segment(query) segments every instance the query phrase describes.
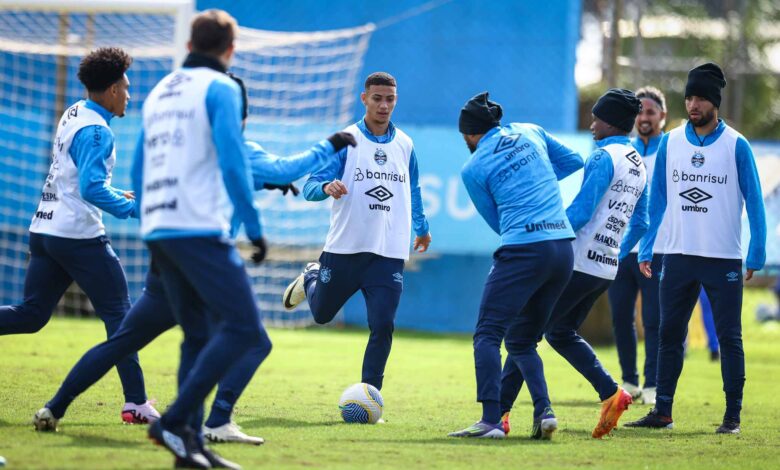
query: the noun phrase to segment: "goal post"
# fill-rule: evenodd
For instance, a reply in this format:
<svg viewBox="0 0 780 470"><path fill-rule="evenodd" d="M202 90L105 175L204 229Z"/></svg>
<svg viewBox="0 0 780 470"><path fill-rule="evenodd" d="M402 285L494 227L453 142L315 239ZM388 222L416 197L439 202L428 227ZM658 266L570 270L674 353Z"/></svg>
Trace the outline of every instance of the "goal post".
<svg viewBox="0 0 780 470"><path fill-rule="evenodd" d="M112 185L129 189L131 159L141 125L141 104L157 82L183 61L194 7L192 0L92 0L73 1L35 0L0 0L0 187L0 305L21 302L28 249L28 229L50 162L51 142L56 122L65 108L86 95L76 76L80 59L93 48L108 46L122 47L135 59L128 72L131 100L125 117L110 121L116 138L117 159ZM272 152L283 155L301 151L349 123L353 116L359 74L374 26L370 24L344 30L305 32L273 32L240 27L232 71L242 78L248 87L250 115L244 136L259 143ZM292 314L283 314L279 300L286 284L321 248L328 225L328 204L314 204L266 190L258 194L265 234L271 245L268 261L259 267L248 265L258 303L267 322L289 326L309 322L305 306ZM107 214L103 218L110 239L125 268L133 301L140 295L148 260L136 220L118 220ZM68 296L60 307L77 312L92 308Z"/></svg>

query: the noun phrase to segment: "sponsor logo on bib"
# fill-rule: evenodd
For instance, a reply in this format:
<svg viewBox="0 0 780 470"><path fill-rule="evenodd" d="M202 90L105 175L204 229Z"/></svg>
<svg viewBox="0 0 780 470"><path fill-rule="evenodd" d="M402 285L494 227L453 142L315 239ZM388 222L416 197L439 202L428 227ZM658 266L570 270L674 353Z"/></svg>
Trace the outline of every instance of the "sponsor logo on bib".
<svg viewBox="0 0 780 470"><path fill-rule="evenodd" d="M694 204L695 205L683 205L681 210L688 212L697 212L708 213L708 207L699 206L699 204L713 198L713 196L698 188L694 187L680 193L678 195Z"/></svg>

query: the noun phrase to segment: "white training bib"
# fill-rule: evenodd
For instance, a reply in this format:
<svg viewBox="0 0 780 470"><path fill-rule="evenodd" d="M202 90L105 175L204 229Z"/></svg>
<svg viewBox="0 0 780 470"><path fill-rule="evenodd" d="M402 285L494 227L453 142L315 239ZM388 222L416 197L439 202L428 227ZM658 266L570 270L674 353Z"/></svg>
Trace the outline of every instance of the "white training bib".
<svg viewBox="0 0 780 470"><path fill-rule="evenodd" d="M409 166L413 144L411 139L399 129L395 128L395 136L391 142L382 144L369 140L355 124L344 129L355 137L358 144L354 147L348 147L343 181L349 193L333 202L329 230L323 251L341 254L368 252L391 258L408 260L411 236L411 196Z"/></svg>
<svg viewBox="0 0 780 470"><path fill-rule="evenodd" d="M687 141L684 125L670 132L668 140L666 169L667 203L664 218L669 224L669 235L664 252L716 258L742 259L741 240L741 221L744 199L739 186L735 150L739 133L727 126L716 141L706 146L696 146Z"/></svg>
<svg viewBox="0 0 780 470"><path fill-rule="evenodd" d="M216 149L212 139L212 129L207 115L206 96L209 87L216 79L230 80L226 75L206 67L178 69L161 80L150 93L143 107L144 151L143 184L141 215L141 232L144 237L156 230L177 230L216 231L227 233L229 228L228 205L221 171L218 164Z"/></svg>
<svg viewBox="0 0 780 470"><path fill-rule="evenodd" d="M86 101L81 100L66 110L59 122L52 150L52 163L42 191L42 195L39 205L30 225L30 232L75 239L86 239L93 238L106 234L102 219L102 211L82 198L79 188L79 172L69 152L73 139L79 130L88 126L100 126L110 129L102 116L98 113L85 107ZM116 160L114 147L111 155L105 162L107 169L107 184L111 183L111 173Z"/></svg>
<svg viewBox="0 0 780 470"><path fill-rule="evenodd" d="M573 242L574 256L574 270L605 279L614 279L617 273L620 245L638 200L646 186L646 170L641 158L630 144L610 144L603 148L612 160L613 176L608 189L600 200L590 221L576 233L576 238Z"/></svg>

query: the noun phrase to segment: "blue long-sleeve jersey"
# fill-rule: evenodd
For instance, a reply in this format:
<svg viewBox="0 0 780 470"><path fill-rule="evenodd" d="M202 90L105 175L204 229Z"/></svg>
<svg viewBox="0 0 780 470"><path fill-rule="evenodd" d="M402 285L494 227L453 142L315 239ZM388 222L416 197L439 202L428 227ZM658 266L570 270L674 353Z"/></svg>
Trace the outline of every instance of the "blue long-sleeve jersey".
<svg viewBox="0 0 780 470"><path fill-rule="evenodd" d="M214 80L208 87L205 98L206 110L217 155L218 164L221 171L225 188L235 211L234 213L244 226L248 237L252 239L260 238L262 234L258 210L253 203L253 192L250 183L250 175L248 155L242 134L241 117L241 100L238 85L226 76L225 80ZM136 149L132 171L133 184L137 200L140 205L142 195L143 163L144 155L144 133L142 131ZM225 235L219 232L171 229L155 231L145 238L152 239L179 237Z"/></svg>
<svg viewBox="0 0 780 470"><path fill-rule="evenodd" d="M348 149L346 147L337 153L337 158L331 160L322 168L311 175L304 185L303 192L305 199L311 201L321 201L330 197L323 191L324 185L334 180L343 178ZM409 174L412 216L412 226L417 236L427 235L429 231L429 225L424 213L419 182L419 172L416 154L412 148L409 164ZM355 124L370 141L383 144L391 142L395 136L395 126L390 122L387 132L381 136L374 136L366 126L363 118Z"/></svg>
<svg viewBox="0 0 780 470"><path fill-rule="evenodd" d="M595 213L601 200L609 188L614 174L613 158L602 148L611 144L618 144L631 145L628 136L611 136L596 142L598 148L590 155L585 165L583 181L580 191L566 211L567 216L575 233L577 232L589 222ZM624 258L642 237L646 233L648 226L648 191L646 186L636 204L626 232L623 237L621 244L620 259Z"/></svg>
<svg viewBox="0 0 780 470"><path fill-rule="evenodd" d="M258 143L251 141L246 141L254 189L258 191L263 189L264 184L286 185L326 165L330 159L335 159L333 145L327 140L322 140L310 149L295 155L284 157L275 155L268 152ZM231 222L231 236L234 237L237 233L240 226L240 221L234 213Z"/></svg>
<svg viewBox="0 0 780 470"><path fill-rule="evenodd" d="M86 201L100 209L118 218L138 217L137 201L126 199L123 191L113 187L108 183L108 170L106 162L111 155L114 149L115 142L113 133L106 127L94 125L82 128L75 135L70 146L69 153L79 173L79 190L82 198ZM85 107L96 112L109 124L113 114L94 101L86 99Z"/></svg>
<svg viewBox="0 0 780 470"><path fill-rule="evenodd" d="M480 214L492 229L501 236L501 245L524 244L547 240L574 238L574 233L563 210L558 181L583 167L582 157L536 124L512 123L505 126L493 128L482 137L475 151L464 165L461 173L464 184L472 201Z"/></svg>
<svg viewBox="0 0 780 470"><path fill-rule="evenodd" d="M747 140L740 136L736 142L735 155L739 186L744 198L750 230L750 240L746 262L747 269L759 270L763 268L766 256L766 218L759 178L752 149ZM639 262L652 260L653 249L658 229L663 218L667 203L667 191L666 170L668 134L665 134L659 144L652 181L649 208L650 228L640 244ZM715 142L726 129L726 124L720 119L718 126L709 134L702 139L696 134L692 124L688 122L685 128L686 139L693 145L706 146Z"/></svg>

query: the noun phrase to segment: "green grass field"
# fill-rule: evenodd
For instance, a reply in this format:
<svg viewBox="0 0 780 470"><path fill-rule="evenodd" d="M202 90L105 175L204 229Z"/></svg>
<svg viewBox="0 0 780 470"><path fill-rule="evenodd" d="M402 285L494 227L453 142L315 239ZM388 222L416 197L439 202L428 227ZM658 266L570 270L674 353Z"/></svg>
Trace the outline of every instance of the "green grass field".
<svg viewBox="0 0 780 470"><path fill-rule="evenodd" d="M337 402L343 388L358 380L366 332L325 329L270 331L276 347L240 400L235 419L246 431L266 437L265 446L217 445L217 451L249 468L535 468L777 468L780 454L780 403L777 399L780 375L780 324L758 325L752 317L757 302L771 303L771 294L754 292L746 296L744 315L748 381L745 392L742 436L720 436L713 433L724 412L719 365L710 363L704 350L690 352L677 393L674 431L651 431L620 428L600 442L589 438L600 412L596 394L578 374L544 343L540 346L554 407L561 427L551 443L528 440L532 410L525 389L513 413L513 432L506 441L453 440L445 434L473 423L481 414L476 399L471 339L466 336L440 336L398 333L387 371L384 393L386 425L345 425L339 418ZM171 468L171 456L145 439L145 427L120 425L121 391L114 371L74 403L56 435L35 433L29 423L33 414L54 393L62 378L84 351L102 339L103 325L96 320L55 319L37 335L0 337L0 454L8 459L7 469L124 469ZM170 331L140 353L150 394L162 410L173 398L179 331ZM599 349L599 356L612 373L619 376L615 349ZM634 404L622 419L635 419L645 414L648 407Z"/></svg>

